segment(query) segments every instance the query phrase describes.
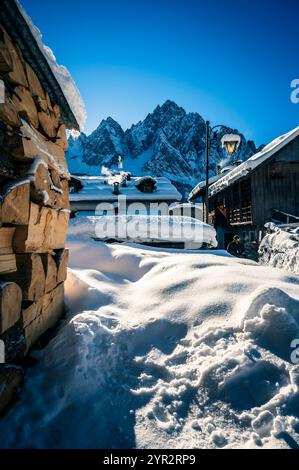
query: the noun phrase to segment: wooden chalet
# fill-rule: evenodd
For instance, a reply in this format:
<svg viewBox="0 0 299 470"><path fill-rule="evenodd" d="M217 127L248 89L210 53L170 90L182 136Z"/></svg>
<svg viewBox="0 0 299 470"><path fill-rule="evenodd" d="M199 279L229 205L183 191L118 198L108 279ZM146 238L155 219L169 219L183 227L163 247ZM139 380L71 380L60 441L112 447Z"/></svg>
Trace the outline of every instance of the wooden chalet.
<svg viewBox="0 0 299 470"><path fill-rule="evenodd" d="M265 231L265 223L271 221L282 223L299 222L299 126L286 134L279 137L267 145L259 152L244 162L224 173L210 178L209 191L209 223L216 228L219 247L226 248L234 234L239 234L244 243L251 243L258 245ZM203 202L203 217L205 217L205 182L200 182L192 191L189 196L190 201L201 198Z"/></svg>

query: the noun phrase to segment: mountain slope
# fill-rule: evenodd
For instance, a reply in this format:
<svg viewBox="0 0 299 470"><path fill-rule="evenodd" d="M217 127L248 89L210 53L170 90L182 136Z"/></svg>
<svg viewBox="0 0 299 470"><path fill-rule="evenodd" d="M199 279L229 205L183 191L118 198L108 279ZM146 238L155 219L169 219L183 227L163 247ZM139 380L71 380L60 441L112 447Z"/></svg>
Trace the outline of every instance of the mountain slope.
<svg viewBox="0 0 299 470"><path fill-rule="evenodd" d="M167 176L186 194L199 180L203 179L205 172L205 120L197 113L188 113L172 101L167 100L162 106L158 105L152 113L148 114L146 118L125 131L121 127L115 120L110 117L102 121L96 130L88 136L83 133L76 140L70 136L67 155L70 171L74 173L99 174L103 165L111 169L117 168L118 156L122 156L124 169L138 175L149 173L156 176ZM221 145L221 138L226 131L220 128L211 141L210 160L210 171L211 175L215 174L217 165L227 160ZM241 144L233 159L245 160L257 151L253 141L248 140L234 128L230 130L241 135Z"/></svg>

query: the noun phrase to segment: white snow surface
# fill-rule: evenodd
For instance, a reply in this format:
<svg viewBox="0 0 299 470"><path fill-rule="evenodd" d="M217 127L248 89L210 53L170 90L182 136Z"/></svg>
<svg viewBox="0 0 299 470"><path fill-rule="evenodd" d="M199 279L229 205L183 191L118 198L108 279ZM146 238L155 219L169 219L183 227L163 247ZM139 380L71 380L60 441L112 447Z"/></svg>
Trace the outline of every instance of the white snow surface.
<svg viewBox="0 0 299 470"><path fill-rule="evenodd" d="M26 12L18 0L16 1L20 12L24 18L31 32L35 39L40 50L44 56L61 88L66 99L76 119L81 131L83 130L86 119L86 112L83 100L77 87L69 72L66 67L58 64L52 50L43 43L42 36L40 31L33 22L29 15Z"/></svg>
<svg viewBox="0 0 299 470"><path fill-rule="evenodd" d="M273 224L273 232L266 234L261 243L259 249L260 259L260 263L289 271L299 276L299 233L296 229L290 232L281 229Z"/></svg>
<svg viewBox="0 0 299 470"><path fill-rule="evenodd" d="M61 448L77 447L114 448L192 448L287 447L298 441L299 423L299 367L291 362L291 341L299 336L299 279L279 270L260 266L252 261L234 258L223 251L189 251L157 249L131 244L110 245L84 238L70 236L68 240L70 251L70 267L66 284L66 299L69 312L53 339L44 350L31 353L40 360L37 365L28 369L25 385L20 400L0 421L0 447Z"/></svg>
<svg viewBox="0 0 299 470"><path fill-rule="evenodd" d="M80 191L70 194L70 202L81 201L117 201L119 196L112 193L113 188L112 185L114 181L121 182L121 175L116 175L108 178L103 176L76 176L77 179L81 181L84 187ZM130 181L127 181L127 187L119 187L120 195L125 196L127 200L144 201L142 200L159 201L181 201L182 196L172 183L165 177L156 177L157 185L157 189L152 193L144 193L137 189L135 185L136 181L140 178L132 177ZM108 184L104 184L106 180Z"/></svg>

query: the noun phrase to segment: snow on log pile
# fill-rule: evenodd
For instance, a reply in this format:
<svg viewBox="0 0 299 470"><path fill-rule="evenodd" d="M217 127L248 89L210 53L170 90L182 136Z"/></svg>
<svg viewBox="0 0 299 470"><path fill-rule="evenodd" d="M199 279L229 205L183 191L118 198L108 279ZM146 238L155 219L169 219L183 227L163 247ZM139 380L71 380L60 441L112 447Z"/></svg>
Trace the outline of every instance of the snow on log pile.
<svg viewBox="0 0 299 470"><path fill-rule="evenodd" d="M5 342L5 367L0 364L0 414L15 392L16 388L20 385L20 369L13 367L8 374L7 363L13 363L21 359L48 328L52 327L63 312L64 292L63 286L67 271L67 259L68 253L65 247L65 240L69 215L68 171L65 157L67 146L66 127L61 118L58 104L51 102L48 94L32 68L24 59L20 49L12 40L4 28L0 24L0 77L5 87L5 102L0 104L0 137L1 141L0 170L0 340Z"/></svg>
<svg viewBox="0 0 299 470"><path fill-rule="evenodd" d="M272 224L268 224L268 229L269 233L267 233L260 244L259 251L260 258L259 259L260 263L264 265L268 265L286 270L298 275L299 275L299 229L297 228L290 231L283 230L271 223Z"/></svg>
<svg viewBox="0 0 299 470"><path fill-rule="evenodd" d="M299 337L299 279L279 270L262 266L252 261L230 257L225 251L190 251L155 249L138 245L108 245L88 239L69 237L70 267L66 284L66 297L69 313L65 323L44 351L34 353L39 360L38 365L30 369L21 399L0 423L0 446L7 448L136 448L194 448L287 447L298 443L299 421L298 405L299 391L298 355L291 342Z"/></svg>

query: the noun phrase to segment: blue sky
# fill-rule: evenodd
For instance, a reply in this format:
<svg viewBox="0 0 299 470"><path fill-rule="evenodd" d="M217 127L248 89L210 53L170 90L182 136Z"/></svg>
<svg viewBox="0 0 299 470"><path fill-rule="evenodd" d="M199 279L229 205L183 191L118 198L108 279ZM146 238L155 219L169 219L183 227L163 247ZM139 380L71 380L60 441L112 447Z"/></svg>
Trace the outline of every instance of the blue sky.
<svg viewBox="0 0 299 470"><path fill-rule="evenodd" d="M59 62L68 67L86 103L88 117L85 130L88 134L99 124L100 120L110 115L120 123L124 129L143 118L157 106L167 99L172 99L189 111L196 111L214 124L226 124L236 127L249 138L253 138L257 144L264 143L299 124L299 104L291 104L290 97L292 80L299 77L298 29L299 15L299 5L297 0L272 1L268 0L215 0L211 2L199 0L42 0L21 0L23 5L43 34L44 42L52 48Z"/></svg>

